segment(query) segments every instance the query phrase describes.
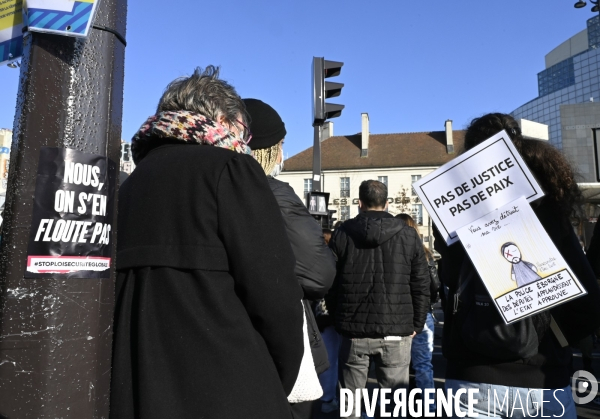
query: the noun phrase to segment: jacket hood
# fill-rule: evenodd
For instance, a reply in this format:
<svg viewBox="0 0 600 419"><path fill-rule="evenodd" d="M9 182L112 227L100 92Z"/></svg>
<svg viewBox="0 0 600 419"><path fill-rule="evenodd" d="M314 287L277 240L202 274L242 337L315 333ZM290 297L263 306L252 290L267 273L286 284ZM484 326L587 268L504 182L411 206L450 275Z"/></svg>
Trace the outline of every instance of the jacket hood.
<svg viewBox="0 0 600 419"><path fill-rule="evenodd" d="M394 217L388 213L376 211L369 212L360 214L355 218L346 222L343 226L349 236L353 239L356 244L360 244L366 247L376 247L389 240L407 225L400 219Z"/></svg>

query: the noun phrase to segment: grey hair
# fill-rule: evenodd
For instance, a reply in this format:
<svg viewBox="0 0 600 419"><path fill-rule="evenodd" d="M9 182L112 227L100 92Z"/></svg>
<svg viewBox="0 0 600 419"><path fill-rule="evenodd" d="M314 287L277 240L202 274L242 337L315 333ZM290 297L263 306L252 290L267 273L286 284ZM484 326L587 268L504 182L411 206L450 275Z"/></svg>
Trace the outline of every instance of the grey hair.
<svg viewBox="0 0 600 419"><path fill-rule="evenodd" d="M249 119L243 102L233 86L223 80L219 79L220 68L209 64L204 70L198 66L191 76L178 78L170 83L166 88L158 104L157 112L185 110L198 113L216 122L221 114L229 123L233 123L241 117L243 123L248 127Z"/></svg>

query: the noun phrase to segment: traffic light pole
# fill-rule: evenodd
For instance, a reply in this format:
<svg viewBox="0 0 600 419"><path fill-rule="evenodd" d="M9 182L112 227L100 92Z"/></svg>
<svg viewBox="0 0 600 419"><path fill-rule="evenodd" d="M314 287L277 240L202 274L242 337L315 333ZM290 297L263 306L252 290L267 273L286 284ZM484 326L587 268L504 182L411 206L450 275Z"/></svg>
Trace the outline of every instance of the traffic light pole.
<svg viewBox="0 0 600 419"><path fill-rule="evenodd" d="M313 168L312 191L317 192L322 192L321 150L321 143L323 127L326 120L340 116L344 106L325 102L325 99L339 96L344 85L340 83L326 82L326 78L334 77L340 74L343 63L326 60L322 57L313 57L312 68L312 106L314 134L313 157Z"/></svg>
<svg viewBox="0 0 600 419"><path fill-rule="evenodd" d="M37 33L31 33L25 36L14 129L2 234L0 270L0 418L108 418L114 298L114 262L110 279L24 279L39 155L42 146L68 148L107 157L119 163L124 73L125 35L127 0L101 0L94 21L96 28L91 30L87 39ZM110 239L113 257L115 253L116 223L114 221ZM115 214L117 200L113 200Z"/></svg>
<svg viewBox="0 0 600 419"><path fill-rule="evenodd" d="M312 191L318 192L322 192L321 165L321 144L322 132L323 124L319 123L314 123L314 134L313 157L313 172Z"/></svg>

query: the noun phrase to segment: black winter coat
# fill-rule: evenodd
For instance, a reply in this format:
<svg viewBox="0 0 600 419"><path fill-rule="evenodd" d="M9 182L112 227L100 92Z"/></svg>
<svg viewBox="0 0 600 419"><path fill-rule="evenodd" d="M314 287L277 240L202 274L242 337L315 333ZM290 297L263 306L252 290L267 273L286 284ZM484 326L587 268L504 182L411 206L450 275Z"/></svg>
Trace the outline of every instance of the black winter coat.
<svg viewBox="0 0 600 419"><path fill-rule="evenodd" d="M432 307L439 300L440 290L440 282L438 274L435 260L433 258L427 261L430 280L430 302ZM433 307L430 308L433 309Z"/></svg>
<svg viewBox="0 0 600 419"><path fill-rule="evenodd" d="M561 347L548 325L549 320L548 311L532 317L539 340L538 353L534 356L509 362L493 358L486 353L476 352L463 342L460 324L455 324L452 300L462 264L468 257L463 247L458 244L447 246L436 228L434 230L435 248L442 256L440 262L440 279L450 290L448 304L446 304L442 351L448 360L446 378L500 385L533 388L563 388L570 384L570 349ZM600 324L600 291L592 270L585 256L568 220L556 218L560 211L552 204L544 200L534 204L534 210L544 228L569 266L587 291L587 295L560 305L550 310L569 342L576 342L592 333ZM481 281L480 277L475 273L476 280Z"/></svg>
<svg viewBox="0 0 600 419"><path fill-rule="evenodd" d="M288 184L269 177L268 182L280 208L285 224L287 235L290 241L296 260L296 276L304 294L303 304L305 309L309 337L314 363L318 374L324 372L329 366L327 351L316 323L313 312L308 301L323 298L333 283L336 272L335 259L330 249L326 246L321 228L314 218L309 213L306 207Z"/></svg>
<svg viewBox="0 0 600 419"><path fill-rule="evenodd" d="M111 389L111 419L220 418L291 418L287 397L297 377L303 353L301 289L294 273L295 261L280 212L261 167L252 157L221 148L202 145L163 145L151 151L121 187L119 198L116 302L113 367Z"/></svg>
<svg viewBox="0 0 600 419"><path fill-rule="evenodd" d="M352 338L374 338L388 336L407 336L422 331L430 304L430 279L422 242L416 230L408 226L401 220L386 212L378 211L369 211L360 214L355 218L347 221L334 232L330 245L338 259L336 280L326 300L328 310L334 315L336 329L340 334Z"/></svg>
<svg viewBox="0 0 600 419"><path fill-rule="evenodd" d="M591 238L590 244L586 252L586 256L593 270L597 280L600 280L600 222L597 221L593 231L592 240Z"/></svg>

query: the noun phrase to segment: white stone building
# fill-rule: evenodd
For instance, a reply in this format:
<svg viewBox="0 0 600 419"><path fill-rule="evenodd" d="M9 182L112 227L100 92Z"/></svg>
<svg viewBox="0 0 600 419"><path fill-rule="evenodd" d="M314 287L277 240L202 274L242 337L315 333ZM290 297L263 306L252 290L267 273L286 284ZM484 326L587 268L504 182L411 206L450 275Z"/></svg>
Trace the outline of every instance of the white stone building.
<svg viewBox="0 0 600 419"><path fill-rule="evenodd" d="M412 183L454 158L463 149L464 139L464 131L452 131L452 121L446 121L446 131L392 134L369 134L368 115L362 114L362 134L347 136L332 136L321 142L322 191L330 193L329 209L338 211L334 216L341 221L355 217L358 213L358 189L362 181L372 179L381 181L388 186L389 212L395 215L402 212L409 213L420 224L420 233L425 243L431 243L432 227L430 219L423 206L412 189ZM312 190L312 163L313 153L311 147L285 161L285 170L277 179L290 184L298 196L304 200L305 194Z"/></svg>
<svg viewBox="0 0 600 419"><path fill-rule="evenodd" d="M128 176L135 168L135 164L132 157L131 150L131 144L121 140L121 147L120 168L120 172L125 172Z"/></svg>

